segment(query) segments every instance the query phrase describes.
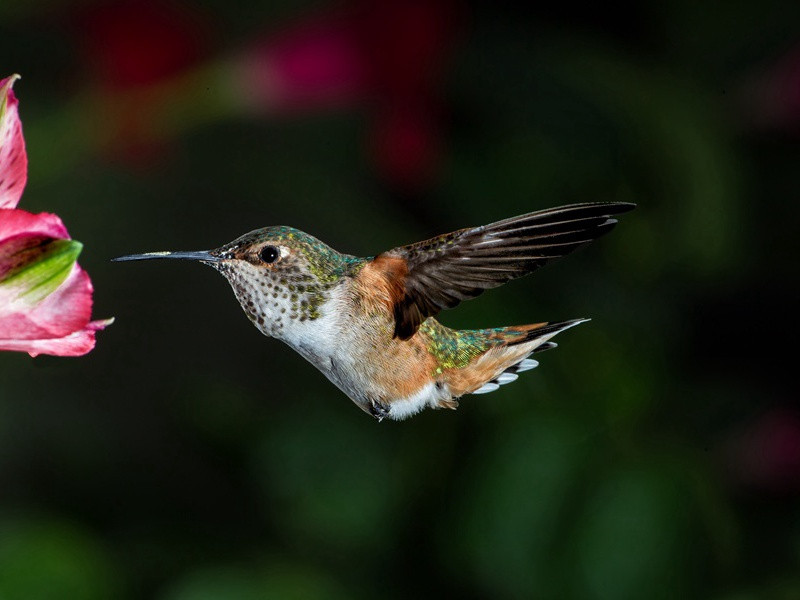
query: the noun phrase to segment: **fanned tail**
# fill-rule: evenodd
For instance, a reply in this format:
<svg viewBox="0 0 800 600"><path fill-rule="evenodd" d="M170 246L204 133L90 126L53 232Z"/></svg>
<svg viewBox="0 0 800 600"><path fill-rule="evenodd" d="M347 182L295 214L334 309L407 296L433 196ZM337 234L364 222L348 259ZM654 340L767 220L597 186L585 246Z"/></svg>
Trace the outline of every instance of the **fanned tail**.
<svg viewBox="0 0 800 600"><path fill-rule="evenodd" d="M589 319L574 319L568 321L509 327L496 331L494 337L499 342L470 364L451 376L449 386L455 397L465 394L482 394L497 390L502 385L515 381L520 373L537 367L539 361L529 358L532 354L555 348L556 344L548 340L560 333Z"/></svg>

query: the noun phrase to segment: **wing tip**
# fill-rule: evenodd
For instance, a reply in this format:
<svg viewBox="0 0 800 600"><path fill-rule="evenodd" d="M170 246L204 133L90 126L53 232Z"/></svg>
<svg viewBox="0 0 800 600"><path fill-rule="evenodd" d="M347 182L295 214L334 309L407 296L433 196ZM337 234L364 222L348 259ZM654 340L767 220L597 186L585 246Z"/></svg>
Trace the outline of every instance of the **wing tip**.
<svg viewBox="0 0 800 600"><path fill-rule="evenodd" d="M637 204L630 202L611 202L606 204L614 208L614 212L609 214L620 214L624 213L629 212L637 208Z"/></svg>
<svg viewBox="0 0 800 600"><path fill-rule="evenodd" d="M590 318L577 318L571 320L556 322L550 322L527 327L531 327L524 336L519 339L509 343L509 345L515 345L527 343L538 339L542 339L542 344L547 343L550 338L566 330L591 320ZM552 345L547 346L542 349L549 349L555 346L554 342Z"/></svg>

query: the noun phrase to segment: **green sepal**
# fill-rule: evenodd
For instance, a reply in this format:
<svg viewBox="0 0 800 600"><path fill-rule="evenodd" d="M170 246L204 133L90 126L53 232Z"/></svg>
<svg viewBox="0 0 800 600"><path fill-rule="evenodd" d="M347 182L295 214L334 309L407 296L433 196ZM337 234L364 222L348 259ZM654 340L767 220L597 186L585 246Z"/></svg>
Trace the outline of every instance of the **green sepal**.
<svg viewBox="0 0 800 600"><path fill-rule="evenodd" d="M23 260L15 266L0 283L0 291L4 290L11 293L12 298L17 301L23 301L27 304L32 305L36 304L56 290L68 277L82 249L83 245L79 241L64 239L58 239L39 246L34 249L25 250Z"/></svg>

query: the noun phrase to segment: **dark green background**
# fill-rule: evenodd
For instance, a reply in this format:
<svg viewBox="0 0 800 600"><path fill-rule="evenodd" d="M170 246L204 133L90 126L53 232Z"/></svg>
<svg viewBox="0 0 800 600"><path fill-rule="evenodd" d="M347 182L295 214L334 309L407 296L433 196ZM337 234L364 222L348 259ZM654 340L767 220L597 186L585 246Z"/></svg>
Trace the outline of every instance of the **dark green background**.
<svg viewBox="0 0 800 600"><path fill-rule="evenodd" d="M443 158L430 184L403 188L379 175L364 142L370 119L357 109L295 117L225 118L176 132L156 162L134 164L82 149L70 108L89 81L68 22L70 2L0 3L0 68L24 77L15 85L28 144L30 179L19 208L57 213L85 248L80 261L94 279L96 318L117 317L90 355L77 359L0 354L0 599L157 598L167 600L286 598L710 598L722 600L800 597L800 482L797 464L768 481L753 475L771 469L751 434L771 415L797 418L794 345L797 340L798 122L763 128L749 97L760 76L800 39L800 4L764 0L711 7L701 2L631 3L620 10L565 1L544 11L512 8L511 3L473 2L463 6L459 34L441 79ZM186 263L111 264L110 257L145 250L213 248L261 225L286 224L308 231L344 252L366 255L446 231L563 203L592 200L638 202L611 235L557 264L441 315L446 325L468 328L590 317L592 321L559 337L560 349L541 355L541 366L495 394L463 398L459 411L428 411L404 423L375 423L290 349L259 334L243 316L224 280L208 268ZM220 53L325 3L248 5L210 0L192 4L211 16Z"/></svg>

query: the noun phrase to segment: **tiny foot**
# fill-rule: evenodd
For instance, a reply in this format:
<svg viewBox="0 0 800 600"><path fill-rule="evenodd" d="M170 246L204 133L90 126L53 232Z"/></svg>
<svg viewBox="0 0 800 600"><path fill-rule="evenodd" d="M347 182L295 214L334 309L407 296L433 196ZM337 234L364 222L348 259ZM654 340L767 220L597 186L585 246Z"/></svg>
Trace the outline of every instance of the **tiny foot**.
<svg viewBox="0 0 800 600"><path fill-rule="evenodd" d="M369 410L370 414L374 417L380 422L390 414L391 408L390 406L382 402L375 400L371 400L370 403Z"/></svg>

